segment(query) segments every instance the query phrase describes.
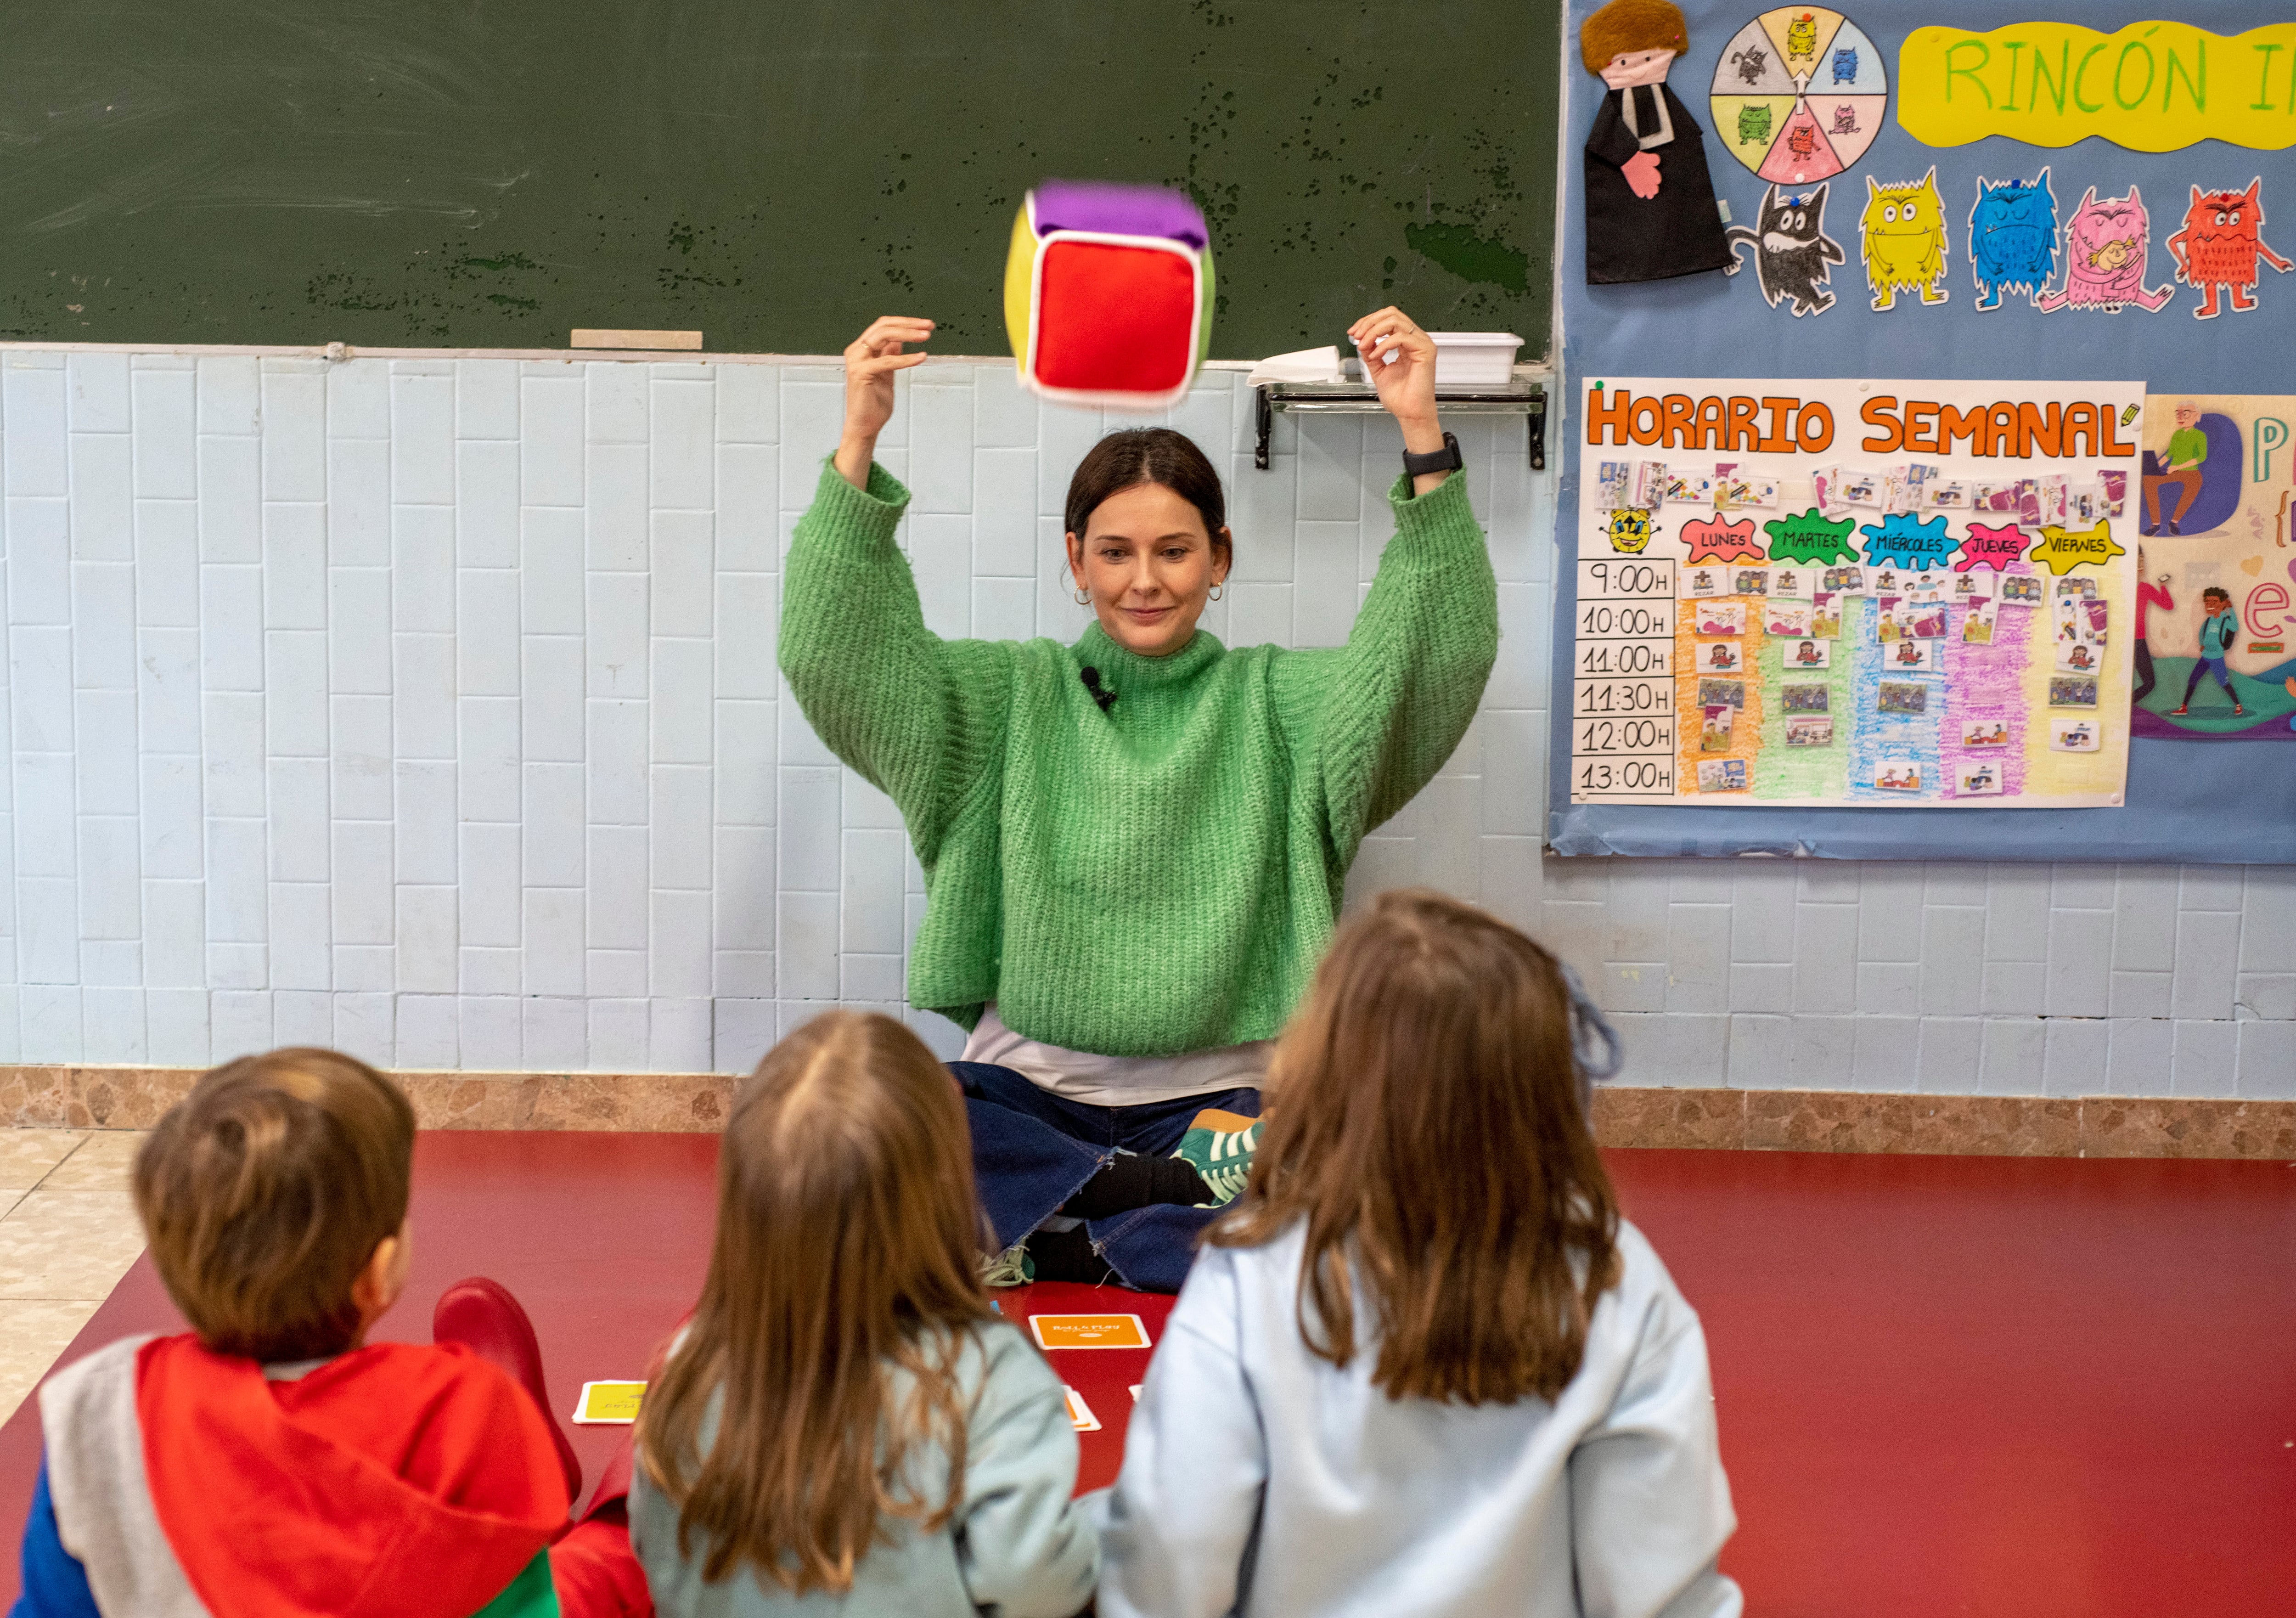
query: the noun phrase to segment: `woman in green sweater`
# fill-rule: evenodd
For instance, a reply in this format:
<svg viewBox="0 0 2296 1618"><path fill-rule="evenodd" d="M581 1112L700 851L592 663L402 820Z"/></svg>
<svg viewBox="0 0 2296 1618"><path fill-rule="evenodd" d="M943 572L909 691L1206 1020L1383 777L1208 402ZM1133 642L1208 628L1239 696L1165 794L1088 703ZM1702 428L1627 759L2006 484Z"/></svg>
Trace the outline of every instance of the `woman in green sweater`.
<svg viewBox="0 0 2296 1618"><path fill-rule="evenodd" d="M1134 429L1104 437L1077 468L1066 501L1067 567L1096 620L1076 643L944 641L926 629L910 568L893 540L908 492L873 460L899 370L922 363L930 321L880 318L847 351L846 423L787 557L778 659L808 719L828 746L898 806L926 878L929 906L911 953L908 998L971 1031L956 1074L966 1093L981 1196L1013 1277L1115 1279L1152 1290L1177 1290L1201 1227L1243 1184L1267 1051L1332 935L1347 872L1365 834L1403 808L1449 757L1472 719L1496 651L1496 579L1434 404L1434 344L1398 310L1383 308L1349 331L1381 401L1401 426L1407 471L1389 493L1398 526L1344 648L1227 648L1195 625L1234 562L1219 478L1194 444L1169 429Z"/></svg>

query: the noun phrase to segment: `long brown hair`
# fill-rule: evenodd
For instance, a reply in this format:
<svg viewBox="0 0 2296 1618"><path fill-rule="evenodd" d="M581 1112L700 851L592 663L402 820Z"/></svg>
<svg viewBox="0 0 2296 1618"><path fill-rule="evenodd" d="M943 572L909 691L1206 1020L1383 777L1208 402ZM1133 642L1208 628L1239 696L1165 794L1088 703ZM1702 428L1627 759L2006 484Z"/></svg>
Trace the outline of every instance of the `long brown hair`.
<svg viewBox="0 0 2296 1618"><path fill-rule="evenodd" d="M1557 962L1525 935L1475 908L1429 891L1390 891L1342 927L1274 1054L1268 1080L1269 1116L1245 1193L1208 1236L1218 1246L1261 1245L1305 1220L1298 1321L1310 1351L1341 1367L1357 1351L1357 1308L1371 1310L1378 1333L1374 1382L1390 1394L1477 1404L1558 1395L1578 1370L1594 1305L1617 1278L1617 1204L1586 1119L1572 1051L1570 996Z"/></svg>
<svg viewBox="0 0 2296 1618"><path fill-rule="evenodd" d="M947 1523L962 1494L966 1417L955 1375L970 1324L992 1317L979 1273L979 1230L965 1112L951 1076L907 1028L882 1014L832 1012L809 1022L771 1050L737 1096L721 1146L718 1223L709 1275L687 1335L655 1374L636 1431L648 1476L679 1509L681 1556L697 1533L705 1548L704 1578L716 1581L741 1565L791 1592L845 1591L887 1515L915 1519L929 1532ZM949 1457L947 1492L939 1501L915 1498L902 1478L911 1445L937 1442ZM724 1393L715 1439L703 1454L701 1433L713 1393ZM909 1398L895 1401L888 1382L896 1367L913 1379Z"/></svg>

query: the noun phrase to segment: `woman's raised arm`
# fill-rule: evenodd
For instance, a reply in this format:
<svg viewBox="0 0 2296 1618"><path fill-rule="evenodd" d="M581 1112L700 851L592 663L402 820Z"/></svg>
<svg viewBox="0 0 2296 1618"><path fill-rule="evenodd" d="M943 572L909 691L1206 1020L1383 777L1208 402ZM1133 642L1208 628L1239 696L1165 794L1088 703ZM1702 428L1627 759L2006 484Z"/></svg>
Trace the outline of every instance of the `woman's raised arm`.
<svg viewBox="0 0 2296 1618"><path fill-rule="evenodd" d="M846 415L833 471L823 472L811 505L797 525L784 568L777 660L809 724L837 756L889 794L902 812L919 857L929 863L1004 722L1013 648L1008 642L942 641L927 628L911 568L893 539L909 492L873 460L876 438L892 412L895 373L921 362L924 356L900 350L931 333L929 321L889 316L877 320L847 351Z"/></svg>
<svg viewBox="0 0 2296 1618"><path fill-rule="evenodd" d="M877 318L844 352L846 374L845 422L834 460L839 472L857 489L865 490L877 439L892 414L895 398L895 373L923 363L925 354L905 352L906 345L925 343L932 333L935 323L926 318L889 316Z"/></svg>
<svg viewBox="0 0 2296 1618"><path fill-rule="evenodd" d="M1454 752L1473 718L1496 653L1496 586L1484 537L1467 503L1464 481L1447 471L1410 477L1410 495L1392 491L1397 528L1343 649L1284 653L1276 678L1294 693L1286 706L1308 717L1296 735L1321 778L1332 850L1342 862L1352 858L1365 834L1402 809ZM1399 310L1390 308L1364 317L1350 330L1373 386L1403 430L1406 455L1431 455L1445 448L1435 409L1434 342Z"/></svg>
<svg viewBox="0 0 2296 1618"><path fill-rule="evenodd" d="M1383 406L1399 423L1406 454L1427 455L1445 448L1435 398L1436 349L1431 338L1398 308L1390 306L1360 318L1348 332L1357 347L1365 375ZM1449 473L1440 471L1419 474L1414 478L1414 495L1425 495L1439 485Z"/></svg>

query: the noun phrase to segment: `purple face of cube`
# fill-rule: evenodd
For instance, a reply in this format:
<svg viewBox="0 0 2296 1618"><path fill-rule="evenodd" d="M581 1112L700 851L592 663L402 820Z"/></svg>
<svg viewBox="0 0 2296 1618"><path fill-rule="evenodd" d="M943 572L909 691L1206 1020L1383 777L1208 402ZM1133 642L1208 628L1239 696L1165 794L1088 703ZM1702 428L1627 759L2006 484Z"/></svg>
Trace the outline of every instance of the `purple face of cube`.
<svg viewBox="0 0 2296 1618"><path fill-rule="evenodd" d="M1182 242L1201 252L1208 245L1208 231L1201 211L1184 193L1152 186L1100 182L1046 180L1033 190L1037 234L1067 230L1162 238Z"/></svg>

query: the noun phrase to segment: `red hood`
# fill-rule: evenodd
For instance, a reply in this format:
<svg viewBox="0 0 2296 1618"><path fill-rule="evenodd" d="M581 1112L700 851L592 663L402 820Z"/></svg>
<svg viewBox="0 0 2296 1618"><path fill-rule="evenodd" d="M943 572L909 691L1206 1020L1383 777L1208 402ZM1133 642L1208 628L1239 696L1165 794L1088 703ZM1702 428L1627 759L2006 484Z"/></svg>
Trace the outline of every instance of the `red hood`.
<svg viewBox="0 0 2296 1618"><path fill-rule="evenodd" d="M137 1406L151 1495L160 1524L190 1583L217 1618L466 1618L490 1601L565 1527L570 1500L544 1415L512 1379L461 1348L384 1343L351 1351L297 1381L266 1381L256 1361L211 1353L188 1335L150 1342L138 1354Z"/></svg>

